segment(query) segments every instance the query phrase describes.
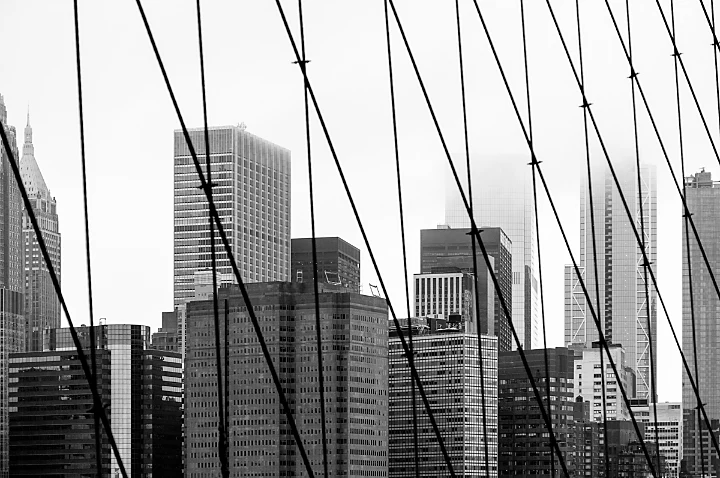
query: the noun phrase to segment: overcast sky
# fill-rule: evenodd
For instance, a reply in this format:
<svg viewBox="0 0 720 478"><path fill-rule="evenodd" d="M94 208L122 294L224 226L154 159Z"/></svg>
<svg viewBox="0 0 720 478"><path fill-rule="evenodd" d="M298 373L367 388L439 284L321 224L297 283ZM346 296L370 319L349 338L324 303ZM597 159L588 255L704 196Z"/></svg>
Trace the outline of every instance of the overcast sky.
<svg viewBox="0 0 720 478"><path fill-rule="evenodd" d="M111 323L136 323L159 327L162 311L172 310L173 198L173 130L179 126L134 1L80 1L95 314ZM397 310L403 310L404 298L382 0L356 2L305 0L305 15L310 77ZM10 123L22 131L29 104L37 161L58 204L62 237L62 286L76 324L88 323L72 2L0 0L0 94L4 95ZM246 123L249 131L292 150L292 236L310 235L301 78L274 1L214 1L203 2L209 124L215 125ZM584 161L581 98L544 1L528 1L526 7L536 148L575 254L578 250L578 184ZM392 25L410 274L419 270L419 230L444 222L444 187L447 163L396 27ZM464 160L454 1L397 0L397 6L455 161ZM629 70L603 2L582 1L582 13L587 93L613 160L634 160ZM527 162L527 149L471 1L461 0L471 147L475 158L510 155ZM203 125L194 0L147 0L144 5L188 126ZM632 0L634 60L675 167L679 169L671 44L653 0ZM677 330L681 325L681 209L671 179L644 110L639 110L641 159L658 164L658 278ZM312 123L318 235L339 235L362 249L362 290L377 280L317 122ZM678 43L716 142L719 136L711 37L698 1L677 2ZM560 347L563 341L563 265L570 261L544 196L539 206L549 344ZM525 108L519 0L480 0L496 45L523 112ZM704 166L716 172L718 163L687 91L683 86L685 142L688 173ZM680 361L663 315L659 313L659 399L680 400ZM552 2L574 58L578 58L574 1L558 0ZM610 1L624 31L625 1ZM283 2L296 33L297 2ZM602 161L593 138L594 161Z"/></svg>

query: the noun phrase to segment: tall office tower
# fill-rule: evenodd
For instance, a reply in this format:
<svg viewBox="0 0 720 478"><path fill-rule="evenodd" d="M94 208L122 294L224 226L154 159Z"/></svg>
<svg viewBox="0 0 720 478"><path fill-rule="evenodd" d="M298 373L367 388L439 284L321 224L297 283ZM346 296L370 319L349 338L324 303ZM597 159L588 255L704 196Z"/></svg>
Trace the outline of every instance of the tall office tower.
<svg viewBox="0 0 720 478"><path fill-rule="evenodd" d="M24 266L26 345L26 351L42 351L43 329L60 328L60 305L50 275L49 270L41 253L38 240L27 212L23 207L22 229L24 242ZM20 161L20 171L23 183L29 197L54 269L59 279L61 262L61 238L58 226L58 218L55 198L51 195L35 158L32 140L32 130L28 113L22 159Z"/></svg>
<svg viewBox="0 0 720 478"><path fill-rule="evenodd" d="M353 292L360 293L360 250L351 244L338 237L318 237L316 241L316 247L318 266L318 282L338 284L348 288ZM312 247L312 238L293 238L291 242L291 281L314 283L314 269Z"/></svg>
<svg viewBox="0 0 720 478"><path fill-rule="evenodd" d="M497 477L498 452L497 437L498 426L497 403L498 384L497 363L497 337L481 335L484 381L486 427L489 436L483 434L483 415L480 373L478 354L478 335L451 328L418 334L413 337L415 364L426 394L430 397L431 409L456 476L482 476ZM416 408L420 462L415 461L413 412L411 371L400 339L394 331L390 336L389 347L390 374L389 381L389 413L390 417L389 478L414 477L416 465L420 477L438 477L451 476L423 401L416 390ZM486 466L484 449L486 440L488 445L489 471Z"/></svg>
<svg viewBox="0 0 720 478"><path fill-rule="evenodd" d="M518 351L500 352L498 359L498 373L501 378L498 390L499 456L499 477L543 475L551 474L553 459L556 471L560 469L560 461L550 450L546 424L540 412L535 396ZM573 397L573 374L574 356L572 351L565 348L547 349L550 380L551 408L555 410L563 410L567 413L553 414L552 426L568 469L574 471L575 435L575 424L572 412L576 403ZM524 352L531 369L535 373L534 378L543 399L543 406L547 407L546 380L543 348Z"/></svg>
<svg viewBox="0 0 720 478"><path fill-rule="evenodd" d="M440 268L455 267L465 272L473 272L472 242L469 228L455 229L439 225L437 229L421 230L421 274L432 273ZM513 284L513 263L510 240L500 227L483 227L482 238L507 307L512 316L517 331L521 328L515 321L515 316L512 312L514 291ZM511 350L514 346L510 328L503 307L489 273L487 265L479 246L476 246L478 273L478 298L482 301L487 280L494 293L494 317L493 332L498 338L499 351ZM423 314L436 313L427 311ZM483 311L482 303L479 310ZM422 313L416 310L416 315Z"/></svg>
<svg viewBox="0 0 720 478"><path fill-rule="evenodd" d="M322 427L327 431L328 464L329 476L387 476L387 366L387 305L384 299L356 294L341 286L320 283L319 292L325 391L325 424L321 420L315 321L315 298L313 285L306 283L272 282L247 284L247 291L263 332L264 339L287 397L311 464L316 473L323 468ZM307 476L246 307L238 287L219 288L221 350L228 350L230 378L224 373L228 389L229 445L230 467L238 476ZM185 426L186 446L186 478L216 477L219 472L216 433L218 427L215 341L212 300L187 302L187 332Z"/></svg>
<svg viewBox="0 0 720 478"><path fill-rule="evenodd" d="M10 358L11 391L10 430L11 439L10 468L12 476L93 476L97 475L93 416L89 411L93 404L88 382L82 370L69 329L47 329L44 335L44 350L14 354ZM98 380L98 390L104 404L128 476L148 477L159 476L182 477L181 448L181 379L180 354L172 352L147 349L149 328L137 325L101 325L95 327ZM102 431L100 456L103 476L119 476L119 468L110 447L107 434ZM90 327L78 327L78 335L89 359Z"/></svg>
<svg viewBox="0 0 720 478"><path fill-rule="evenodd" d="M620 344L610 344L610 354L620 374L619 380L614 373L607 354L596 341L591 348L577 348L574 372L574 396L590 402L590 416L593 421L616 420L630 420L630 412L620 390L621 383L629 398L635 395L636 379L634 370L626 364L627 353ZM602 400L602 372L600 355L602 351L605 368L606 402L607 417L603 417Z"/></svg>
<svg viewBox="0 0 720 478"><path fill-rule="evenodd" d="M678 478L680 473L680 465L683 458L682 442L683 434L683 417L681 403L673 402L667 402L649 405L647 399L634 399L631 407L637 421L644 424L645 429L644 438L646 443L655 443L654 409L657 408L658 438L660 445L660 454L663 460L663 476L670 478Z"/></svg>
<svg viewBox="0 0 720 478"><path fill-rule="evenodd" d="M683 303L682 346L697 384L705 410L716 434L720 417L720 349L716 344L720 336L720 325L717 314L720 303L697 241L692 231L686 231L683 219L682 252L683 275L682 290ZM718 220L720 213L720 183L713 181L710 172L703 170L685 179L687 205L716 280L720 281L720 246L720 230ZM686 467L691 476L700 476L703 472L709 476L720 476L720 460L712 445L709 431L699 410L697 400L687 375L683 369L682 395L683 425L683 454ZM694 370L694 352L697 353L698 371ZM686 238L689 237L689 258ZM696 326L693 332L693 320Z"/></svg>
<svg viewBox="0 0 720 478"><path fill-rule="evenodd" d="M539 315L540 311L537 248L537 241L535 228L536 220L533 202L531 169L527 165L527 157L513 157L489 162L483 159L473 169L473 200L475 223L479 228L494 227L502 228L511 241L512 269L512 308L513 322L524 349L542 347L542 331L540 327ZM471 227L469 218L454 181L447 180L446 189L446 225L457 228ZM463 188L466 188L466 173L461 173ZM512 349L517 349L513 340Z"/></svg>
<svg viewBox="0 0 720 478"><path fill-rule="evenodd" d="M290 269L290 151L247 132L244 126L210 127L209 135L212 166L213 197L243 280L247 282L288 281ZM200 181L182 131L175 131L174 150L174 205L174 305L178 306L194 296L194 272L211 267L209 208L204 192L199 188ZM233 274L229 260L225 253L216 228L217 271L221 274ZM205 164L204 128L191 129L189 133L200 163Z"/></svg>
<svg viewBox="0 0 720 478"><path fill-rule="evenodd" d="M25 346L25 331L23 285L23 264L21 240L22 210L22 202L17 184L10 168L9 157L4 146L0 144L0 478L8 478L8 457L9 453L8 442L9 433L8 424L8 353L23 351ZM18 154L15 128L7 124L7 112L2 94L0 96L0 120L7 136L14 159L18 162Z"/></svg>

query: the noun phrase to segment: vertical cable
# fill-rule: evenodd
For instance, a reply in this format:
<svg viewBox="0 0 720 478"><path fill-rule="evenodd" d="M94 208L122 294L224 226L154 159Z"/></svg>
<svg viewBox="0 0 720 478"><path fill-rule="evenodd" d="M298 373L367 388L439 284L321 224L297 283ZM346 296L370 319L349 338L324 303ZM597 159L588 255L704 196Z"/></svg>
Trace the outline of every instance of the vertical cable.
<svg viewBox="0 0 720 478"><path fill-rule="evenodd" d="M81 66L78 1L74 0L73 4L74 8L75 41L76 51L76 67L78 87L78 98L80 133L81 163L83 190L84 224L85 230L86 256L90 334L90 348L92 375L92 385L97 389L96 341L95 334L92 283L89 224L85 145L84 121ZM102 453L99 410L103 407L103 403L95 400L92 408L93 416L97 476L102 478Z"/></svg>
<svg viewBox="0 0 720 478"><path fill-rule="evenodd" d="M482 347L482 332L479 301L479 286L476 237L480 231L474 230L470 233L471 238L475 292L475 309L478 344L478 354L480 378L482 414L483 446L486 476L490 478L489 446L486 413L484 362ZM455 6L458 46L459 70L462 102L463 128L467 178L469 213L471 224L475 226L474 215L472 181L467 115L463 57L459 0L455 0ZM496 292L502 295L502 290ZM493 310L493 321L495 315Z"/></svg>
<svg viewBox="0 0 720 478"><path fill-rule="evenodd" d="M221 466L221 475L225 478L229 477L229 468L227 460L226 446L227 440L225 427L223 381L222 376L219 317L219 307L217 293L217 267L213 217L209 213L210 244L212 273L215 346L217 385L218 423L218 454ZM215 185L212 181L212 174L208 125L203 44L200 0L196 1L200 66L203 112L205 153L207 177L207 183L200 188L206 187L210 202L212 196L212 189Z"/></svg>
<svg viewBox="0 0 720 478"><path fill-rule="evenodd" d="M711 0L710 4L711 6L711 28L713 35L713 44L712 42L713 50L714 68L715 76L716 98L719 123L720 128L720 81L718 61L718 51L715 44L716 21L714 4L714 0ZM674 18L673 21L673 36L675 36L674 23Z"/></svg>
<svg viewBox="0 0 720 478"><path fill-rule="evenodd" d="M598 258L597 255L597 242L592 175L590 156L588 125L588 111L583 103L583 125L588 189L587 194L589 199L589 203L593 257L593 265L597 311L601 310L599 283ZM605 470L605 477L609 477L610 469L610 463L607 420L607 406L606 383L604 352L601 347L599 351L601 372L602 413L603 419L603 435ZM579 0L575 0L578 41L580 80L580 84L581 95L585 98L585 91L586 83L584 75L584 59L582 47L582 33Z"/></svg>
<svg viewBox="0 0 720 478"><path fill-rule="evenodd" d="M322 350L322 328L319 303L318 268L315 220L313 178L312 168L308 94L307 83L303 79L305 124L309 189L312 251L313 259L313 275L315 310L315 320L318 372L321 420L321 433L323 452L323 465L324 477L328 478L328 458L326 428L324 373ZM308 61L306 57L302 0L298 0L301 48L301 58L298 63L305 74Z"/></svg>
<svg viewBox="0 0 720 478"><path fill-rule="evenodd" d="M224 438L225 442L225 448L226 460L228 463L228 470L230 467L230 455L229 446L230 442L229 438L230 436L229 425L230 421L229 416L229 404L230 400L229 381L230 370L229 351L229 302L227 298L224 301L224 313L225 335L225 377L224 402L225 434Z"/></svg>
<svg viewBox="0 0 720 478"><path fill-rule="evenodd" d="M402 193L397 125L393 71L391 41L389 25L388 7L387 0L384 0L385 25L388 61L390 96L391 107L397 183L400 224L401 237L403 256L403 265L405 284L405 293L407 313L408 331L408 342L410 354L414 356L413 339L409 293L407 260ZM411 378L411 394L413 417L414 470L416 478L420 478L419 462L418 424L415 383Z"/></svg>
<svg viewBox="0 0 720 478"><path fill-rule="evenodd" d="M555 438L552 427L552 405L549 364L546 329L546 321L544 304L543 283L539 221L536 181L536 169L537 163L531 154L532 181L533 189L533 201L535 217L535 230L538 252L538 264L541 310L541 315L543 335L543 353L545 373L545 384L548 407L548 411L549 419L548 423L550 440L549 445L551 468L551 476L554 477L556 472L553 441ZM520 0L520 5L524 68L525 78L528 130L529 138L531 145L533 142L533 133L531 100L527 46L527 39L525 17L524 0ZM526 340L527 336L528 331L526 331Z"/></svg>

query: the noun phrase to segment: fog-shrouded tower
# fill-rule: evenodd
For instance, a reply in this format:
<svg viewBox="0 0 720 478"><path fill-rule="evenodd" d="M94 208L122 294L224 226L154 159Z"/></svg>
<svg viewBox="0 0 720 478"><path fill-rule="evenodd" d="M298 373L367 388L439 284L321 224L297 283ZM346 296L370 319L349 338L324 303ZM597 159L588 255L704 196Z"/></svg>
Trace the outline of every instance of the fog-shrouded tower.
<svg viewBox="0 0 720 478"><path fill-rule="evenodd" d="M60 328L60 307L47 265L41 253L37 236L34 230L27 211L23 207L22 229L24 248L25 331L26 352L43 351L43 330ZM43 238L49 253L54 271L60 280L61 252L61 240L59 229L56 200L50 193L36 160L32 138L32 129L28 112L27 124L25 128L23 152L20 162L20 171L23 183L28 195Z"/></svg>
<svg viewBox="0 0 720 478"><path fill-rule="evenodd" d="M632 228L634 222L639 235L643 229L646 255L656 276L657 210L656 169L654 165L640 164L641 194L638 188L637 169L633 160L627 160L614 165L619 182L631 213L633 224L628 218L617 187L609 170L604 163L593 166L592 188L595 231L595 247L598 254L594 254L589 191L586 175L581 181L580 196L580 241L579 270L608 342L622 345L626 353L626 364L635 371L637 382L637 398L651 398L650 349L650 337L653 345L653 362L656 368L657 345L656 293L650 282L648 286L649 305L646 300L643 254ZM566 265L565 273L565 345L581 344L589 348L599 339L598 331L577 275L572 265ZM600 295L600 308L598 313L596 288ZM595 262L598 274L597 289L595 278ZM648 312L650 316L650 328L648 331ZM640 213L641 209L643 214L642 225Z"/></svg>
<svg viewBox="0 0 720 478"><path fill-rule="evenodd" d="M542 339L540 323L539 279L537 254L536 221L533 199L531 170L527 163L528 159L520 156L504 156L492 158L475 158L472 168L473 207L476 226L499 227L506 233L512 244L512 318L516 331L524 349L538 348L542 346ZM449 175L446 179L446 224L453 228L466 228L471 226L467 212L453 178ZM467 172L458 168L463 188L467 193ZM517 348L513 340L512 349Z"/></svg>

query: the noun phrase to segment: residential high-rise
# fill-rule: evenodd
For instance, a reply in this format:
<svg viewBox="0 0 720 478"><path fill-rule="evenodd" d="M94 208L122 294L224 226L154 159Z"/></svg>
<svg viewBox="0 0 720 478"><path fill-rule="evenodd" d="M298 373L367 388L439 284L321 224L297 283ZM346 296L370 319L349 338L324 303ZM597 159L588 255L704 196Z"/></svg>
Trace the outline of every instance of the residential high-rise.
<svg viewBox="0 0 720 478"><path fill-rule="evenodd" d="M660 444L660 454L663 460L662 476L669 478L679 478L680 466L683 456L683 417L681 403L667 402L649 405L647 399L637 399L632 401L631 407L637 421L645 425L644 439L646 443L655 443L655 408L657 409L658 435L658 440Z"/></svg>
<svg viewBox="0 0 720 478"><path fill-rule="evenodd" d="M25 333L23 283L23 263L21 237L22 217L22 202L18 187L10 167L9 158L4 146L0 144L0 478L7 478L9 473L8 450L9 431L8 426L8 361L9 353L23 351L25 346ZM7 112L2 94L0 96L0 118L15 161L19 160L15 128L7 124Z"/></svg>
<svg viewBox="0 0 720 478"><path fill-rule="evenodd" d="M342 285L356 293L360 293L360 250L351 244L338 237L317 237L316 242L318 269L318 282ZM292 238L291 243L291 281L314 283L314 271L312 247L312 238Z"/></svg>
<svg viewBox="0 0 720 478"><path fill-rule="evenodd" d="M720 427L720 351L717 343L720 338L720 324L717 313L720 307L720 301L715 290L697 241L692 231L688 231L686 236L685 223L683 219L682 252L682 294L683 300L682 347L698 386L704 407L715 433ZM720 183L713 180L710 172L703 170L685 179L686 201L699 236L716 279L720 280L720 225ZM720 476L720 460L711 443L710 433L698 408L698 402L686 373L683 368L682 391L683 429L683 457L687 470L691 476L700 476L703 472L709 476ZM698 371L694 370L694 352L697 353ZM686 238L689 237L689 256ZM695 323L695 332L693 332L693 319Z"/></svg>
<svg viewBox="0 0 720 478"><path fill-rule="evenodd" d="M588 180L582 182L580 201L580 243L579 266L581 275L608 342L622 345L626 353L627 364L634 369L637 377L637 398L649 398L652 390L650 368L650 336L653 341L653 352L657 355L656 293L652 284L648 285L649 305L646 300L644 276L643 255L632 229L633 222L640 234L644 227L645 248L651 267L655 268L657 240L657 207L656 168L652 165L642 165L640 170L642 198L639 191L635 163L630 161L615 165L622 190L633 218L628 219L618 190L608 169L604 166L595 166L592 186L597 256L594 255ZM565 266L565 341L566 345L583 344L588 347L599 339L599 334L573 266ZM596 262L601 307L597 308L595 269ZM650 317L650 328L648 331L648 312ZM641 225L641 208L644 216ZM656 355L652 361L656 365Z"/></svg>
<svg viewBox="0 0 720 478"><path fill-rule="evenodd" d="M481 335L484 379L485 409L487 436L483 434L483 413L478 348L478 334L452 328L431 331L413 336L413 346L416 367L425 391L433 407L432 412L449 455L456 476L482 476L497 477L498 455L498 408L497 337ZM417 427L420 462L415 463L413 410L411 371L400 339L394 331L390 334L389 351L390 370L389 383L389 478L414 477L416 464L421 477L440 477L451 476L420 394L416 392ZM489 471L485 461L485 441L488 445Z"/></svg>
<svg viewBox="0 0 720 478"><path fill-rule="evenodd" d="M321 420L315 318L315 296L312 284L290 282L248 283L247 291L263 332L264 338L298 426L313 470L321 470L323 466L322 427L327 430L328 466L330 476L387 476L387 421L388 321L386 300L357 294L337 285L319 284L319 293L325 389L325 424ZM229 452L231 469L240 476L306 476L303 461L299 454L241 293L235 285L219 288L221 349L229 352L229 377L222 373L228 384ZM212 300L187 302L186 400L185 404L186 478L218 477L220 467L217 455L217 391L215 341Z"/></svg>
<svg viewBox="0 0 720 478"><path fill-rule="evenodd" d="M60 304L50 276L49 270L41 253L37 237L27 212L23 207L22 229L24 244L24 275L26 338L26 351L42 351L43 329L60 328ZM29 197L56 275L60 280L61 266L61 237L59 232L56 200L50 193L35 158L32 137L32 130L28 113L22 157L20 161L20 171L23 183Z"/></svg>
<svg viewBox="0 0 720 478"><path fill-rule="evenodd" d="M533 202L531 169L527 165L527 157L503 157L501 158L482 158L473 166L472 173L473 205L476 225L480 228L493 227L501 227L511 241L512 269L512 308L513 322L524 349L543 347L540 323L539 280L537 252L537 241L535 228L536 220ZM445 223L454 228L470 228L470 221L454 180L449 178L446 184L446 208ZM459 171L463 188L467 191L467 174ZM516 345L513 340L512 348L516 349Z"/></svg>
<svg viewBox="0 0 720 478"><path fill-rule="evenodd" d="M290 270L290 151L249 133L242 126L210 127L209 134L214 200L235 259L244 282L288 281ZM194 296L194 272L211 267L211 251L208 201L200 187L200 181L182 131L174 131L174 305L178 306ZM217 273L229 275L233 273L216 228ZM205 165L204 128L189 130L191 140L201 163Z"/></svg>
<svg viewBox="0 0 720 478"><path fill-rule="evenodd" d="M426 275L442 268L454 267L466 272L474 272L472 249L472 241L469 228L454 229L447 226L440 226L436 229L421 230L421 273ZM507 306L515 322L515 316L512 312L513 302L513 259L510 240L500 227L482 227L482 239ZM488 301L484 294L486 285L493 291L494 313L493 333L498 337L498 346L500 351L512 350L513 344L511 332L503 307L489 273L487 265L479 246L476 246L480 310L483 311ZM423 311L422 304L419 311L416 304L416 315L424 315L438 313L427 310ZM521 326L514 322L516 330Z"/></svg>

